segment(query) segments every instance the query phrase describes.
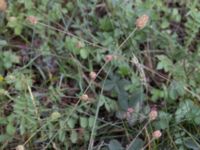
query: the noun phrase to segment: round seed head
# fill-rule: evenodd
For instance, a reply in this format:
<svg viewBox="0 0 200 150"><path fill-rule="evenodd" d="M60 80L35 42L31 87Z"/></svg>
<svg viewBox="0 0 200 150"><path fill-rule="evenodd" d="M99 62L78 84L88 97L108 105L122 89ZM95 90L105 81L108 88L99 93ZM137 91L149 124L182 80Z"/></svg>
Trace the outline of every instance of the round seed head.
<svg viewBox="0 0 200 150"><path fill-rule="evenodd" d="M151 110L149 114L149 119L152 121L156 119L158 115L158 112L155 110Z"/></svg>
<svg viewBox="0 0 200 150"><path fill-rule="evenodd" d="M105 56L105 61L108 62L112 61L113 59L113 55L109 54Z"/></svg>
<svg viewBox="0 0 200 150"><path fill-rule="evenodd" d="M36 25L38 23L38 19L34 16L28 16L27 19L27 21L33 25Z"/></svg>
<svg viewBox="0 0 200 150"><path fill-rule="evenodd" d="M0 0L0 11L4 11L2 12L6 11L7 8L7 4L5 0Z"/></svg>
<svg viewBox="0 0 200 150"><path fill-rule="evenodd" d="M139 29L143 29L145 27L149 20L149 16L148 16L144 14L145 15L140 16L136 21L136 27Z"/></svg>
<svg viewBox="0 0 200 150"><path fill-rule="evenodd" d="M97 76L97 74L96 73L92 71L92 73L91 71L89 75L92 80L95 80Z"/></svg>
<svg viewBox="0 0 200 150"><path fill-rule="evenodd" d="M88 101L89 99L88 95L86 94L84 94L79 98L84 101Z"/></svg>
<svg viewBox="0 0 200 150"><path fill-rule="evenodd" d="M162 135L161 131L159 130L157 130L152 133L153 138L157 139L161 137Z"/></svg>
<svg viewBox="0 0 200 150"><path fill-rule="evenodd" d="M24 146L22 145L18 145L16 148L16 150L25 150Z"/></svg>

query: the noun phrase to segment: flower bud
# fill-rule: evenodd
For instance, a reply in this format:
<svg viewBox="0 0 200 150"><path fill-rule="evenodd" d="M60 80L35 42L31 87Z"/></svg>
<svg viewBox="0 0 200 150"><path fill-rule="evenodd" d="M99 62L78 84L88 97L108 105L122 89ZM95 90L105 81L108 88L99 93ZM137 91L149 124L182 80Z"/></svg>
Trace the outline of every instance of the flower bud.
<svg viewBox="0 0 200 150"><path fill-rule="evenodd" d="M127 112L132 113L134 112L134 109L130 107L130 108L127 109Z"/></svg>
<svg viewBox="0 0 200 150"><path fill-rule="evenodd" d="M28 22L34 25L36 25L38 23L38 19L34 16L28 16L27 19Z"/></svg>
<svg viewBox="0 0 200 150"><path fill-rule="evenodd" d="M158 115L158 112L155 110L151 110L149 114L149 119L152 121L156 119Z"/></svg>
<svg viewBox="0 0 200 150"><path fill-rule="evenodd" d="M113 59L113 55L109 54L105 56L105 61L108 62L112 61Z"/></svg>
<svg viewBox="0 0 200 150"><path fill-rule="evenodd" d="M89 75L92 80L95 80L97 76L97 74L96 73L92 71L92 73L91 71Z"/></svg>
<svg viewBox="0 0 200 150"><path fill-rule="evenodd" d="M88 95L86 94L84 94L79 98L84 101L88 101L89 99Z"/></svg>
<svg viewBox="0 0 200 150"><path fill-rule="evenodd" d="M16 148L16 150L25 150L24 146L22 145L18 145Z"/></svg>
<svg viewBox="0 0 200 150"><path fill-rule="evenodd" d="M6 11L7 8L7 4L5 0L0 0L0 11L4 11L2 12Z"/></svg>
<svg viewBox="0 0 200 150"><path fill-rule="evenodd" d="M76 48L80 49L81 48L85 47L84 43L80 41L79 40L76 44Z"/></svg>
<svg viewBox="0 0 200 150"><path fill-rule="evenodd" d="M161 137L162 135L161 131L159 130L157 130L152 133L153 138L157 139Z"/></svg>
<svg viewBox="0 0 200 150"><path fill-rule="evenodd" d="M148 16L144 14L145 15L140 16L136 21L136 27L139 29L143 29L146 25L148 23L149 17L150 16Z"/></svg>

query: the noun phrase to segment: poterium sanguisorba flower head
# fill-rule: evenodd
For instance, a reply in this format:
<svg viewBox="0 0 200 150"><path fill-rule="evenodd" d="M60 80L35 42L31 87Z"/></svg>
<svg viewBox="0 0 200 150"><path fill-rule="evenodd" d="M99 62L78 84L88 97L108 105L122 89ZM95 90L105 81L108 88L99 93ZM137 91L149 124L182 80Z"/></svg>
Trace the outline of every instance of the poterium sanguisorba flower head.
<svg viewBox="0 0 200 150"><path fill-rule="evenodd" d="M95 80L97 76L97 75L93 70L92 73L91 71L89 75L92 80Z"/></svg>
<svg viewBox="0 0 200 150"><path fill-rule="evenodd" d="M143 29L145 27L149 20L149 16L145 14L141 16L136 20L136 27L139 29Z"/></svg>
<svg viewBox="0 0 200 150"><path fill-rule="evenodd" d="M153 110L155 109L151 110L149 114L149 118L152 122L154 120L158 117L158 113L157 110Z"/></svg>
<svg viewBox="0 0 200 150"><path fill-rule="evenodd" d="M108 62L112 61L113 59L113 55L109 54L105 56L105 61Z"/></svg>
<svg viewBox="0 0 200 150"><path fill-rule="evenodd" d="M157 130L152 133L152 137L156 139L160 138L162 135L161 131L159 130Z"/></svg>
<svg viewBox="0 0 200 150"><path fill-rule="evenodd" d="M16 148L16 150L25 150L24 146L22 145L18 145Z"/></svg>
<svg viewBox="0 0 200 150"><path fill-rule="evenodd" d="M134 109L130 107L129 107L126 112L126 117L127 119L131 117L131 115L134 111Z"/></svg>
<svg viewBox="0 0 200 150"><path fill-rule="evenodd" d="M38 18L34 16L29 16L28 15L27 20L30 24L35 25L38 23Z"/></svg>
<svg viewBox="0 0 200 150"><path fill-rule="evenodd" d="M134 112L134 109L130 107L127 109L127 112L132 113Z"/></svg>
<svg viewBox="0 0 200 150"><path fill-rule="evenodd" d="M89 99L88 95L86 94L84 94L80 96L80 99L83 101L88 101Z"/></svg>
<svg viewBox="0 0 200 150"><path fill-rule="evenodd" d="M76 43L76 48L78 48L79 49L84 47L85 46L83 42L79 41Z"/></svg>
<svg viewBox="0 0 200 150"><path fill-rule="evenodd" d="M104 60L107 62L109 62L113 60L117 60L119 57L117 55L113 54L109 54L105 55L105 56Z"/></svg>
<svg viewBox="0 0 200 150"><path fill-rule="evenodd" d="M7 7L7 3L6 0L0 0L0 11L4 11L2 12L6 11Z"/></svg>

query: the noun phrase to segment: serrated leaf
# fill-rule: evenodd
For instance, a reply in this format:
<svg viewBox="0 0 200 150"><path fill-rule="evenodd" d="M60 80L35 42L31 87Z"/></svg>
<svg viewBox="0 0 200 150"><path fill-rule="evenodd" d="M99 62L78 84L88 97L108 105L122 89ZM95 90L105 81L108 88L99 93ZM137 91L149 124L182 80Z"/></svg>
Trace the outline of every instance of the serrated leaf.
<svg viewBox="0 0 200 150"><path fill-rule="evenodd" d="M9 123L6 128L6 132L10 135L13 135L14 134L16 129L15 128L11 123Z"/></svg>
<svg viewBox="0 0 200 150"><path fill-rule="evenodd" d="M109 18L105 17L99 20L100 25L100 29L105 30L103 31L108 31L112 29L112 24Z"/></svg>
<svg viewBox="0 0 200 150"><path fill-rule="evenodd" d="M159 117L158 121L155 122L154 125L156 129L165 129L169 127L169 123L172 117L172 115L168 113L161 111L159 113Z"/></svg>
<svg viewBox="0 0 200 150"><path fill-rule="evenodd" d="M170 71L173 67L173 63L172 62L168 57L163 55L160 55L156 57L159 59L159 64L158 62L157 68L158 70L163 69L164 69L165 73L166 72Z"/></svg>

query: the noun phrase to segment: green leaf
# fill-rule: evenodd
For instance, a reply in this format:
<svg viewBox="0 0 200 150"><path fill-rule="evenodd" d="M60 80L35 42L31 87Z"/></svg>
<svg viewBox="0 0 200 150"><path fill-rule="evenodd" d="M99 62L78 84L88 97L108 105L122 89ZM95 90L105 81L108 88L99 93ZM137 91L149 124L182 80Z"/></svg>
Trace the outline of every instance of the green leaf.
<svg viewBox="0 0 200 150"><path fill-rule="evenodd" d="M136 138L132 144L131 145L129 150L141 150L145 143L144 141L139 138Z"/></svg>
<svg viewBox="0 0 200 150"><path fill-rule="evenodd" d="M130 74L130 67L126 65L121 65L118 70L118 72L121 76L125 77L123 76L126 76Z"/></svg>
<svg viewBox="0 0 200 150"><path fill-rule="evenodd" d="M182 101L179 105L175 113L175 117L177 122L179 123L180 121L185 119L187 121L191 123L193 122L197 124L199 124L200 116L200 108L197 104L196 106L193 101L189 100L184 100L186 101Z"/></svg>
<svg viewBox="0 0 200 150"><path fill-rule="evenodd" d="M66 37L65 40L65 44L67 49L75 54L79 54L80 52L80 48L76 48L78 47L76 46L78 42L79 41L75 38Z"/></svg>
<svg viewBox="0 0 200 150"><path fill-rule="evenodd" d="M66 132L60 129L58 132L58 137L61 142L64 142L65 140Z"/></svg>
<svg viewBox="0 0 200 150"><path fill-rule="evenodd" d="M9 135L13 135L14 134L16 130L14 126L13 127L12 123L9 123L6 128L6 131Z"/></svg>
<svg viewBox="0 0 200 150"><path fill-rule="evenodd" d="M112 24L110 20L111 19L107 17L103 17L105 18L99 20L100 25L100 29L104 31L108 31L112 30Z"/></svg>
<svg viewBox="0 0 200 150"><path fill-rule="evenodd" d="M0 136L0 143L2 143L6 141L9 141L7 140L11 138L11 136L4 134L6 135L2 134Z"/></svg>
<svg viewBox="0 0 200 150"><path fill-rule="evenodd" d="M24 2L26 9L31 9L33 5L33 4L32 0L26 0L24 1L25 3Z"/></svg>
<svg viewBox="0 0 200 150"><path fill-rule="evenodd" d="M169 90L169 94L170 98L174 100L177 99L178 96L183 96L185 94L184 85L182 82L180 82L173 80L170 85Z"/></svg>
<svg viewBox="0 0 200 150"><path fill-rule="evenodd" d="M135 89L133 92L132 90L132 95L130 97L129 105L133 107L135 107L138 103L141 104L142 104L145 99L145 97L144 92L142 88L139 88Z"/></svg>
<svg viewBox="0 0 200 150"><path fill-rule="evenodd" d="M116 140L111 140L108 145L109 149L110 150L123 150L124 149L120 143Z"/></svg>
<svg viewBox="0 0 200 150"><path fill-rule="evenodd" d="M118 108L117 107L116 101L113 100L107 97L105 97L105 99L104 103L105 107L108 112L114 111Z"/></svg>
<svg viewBox="0 0 200 150"><path fill-rule="evenodd" d="M111 80L107 80L104 82L104 86L103 90L106 91L110 91L115 87L115 83Z"/></svg>
<svg viewBox="0 0 200 150"><path fill-rule="evenodd" d="M88 125L88 119L85 117L80 117L80 124L82 128L86 128Z"/></svg>
<svg viewBox="0 0 200 150"><path fill-rule="evenodd" d="M67 123L70 128L73 129L75 127L76 121L75 119L71 118L70 118Z"/></svg>
<svg viewBox="0 0 200 150"><path fill-rule="evenodd" d="M172 119L172 115L168 113L161 111L159 111L159 115L158 119L159 117L158 121L154 122L154 125L156 129L165 129L169 127L170 120Z"/></svg>
<svg viewBox="0 0 200 150"><path fill-rule="evenodd" d="M51 121L54 121L58 120L61 116L62 115L58 112L56 111L52 113L51 116Z"/></svg>
<svg viewBox="0 0 200 150"><path fill-rule="evenodd" d="M134 113L132 114L131 115L131 116L127 118L127 120L130 126L132 126L136 124L138 120L139 114L135 113Z"/></svg>
<svg viewBox="0 0 200 150"><path fill-rule="evenodd" d="M76 143L78 139L78 135L76 131L74 130L72 130L70 135L70 139L72 143Z"/></svg>
<svg viewBox="0 0 200 150"><path fill-rule="evenodd" d="M121 109L123 110L127 110L128 108L128 93L124 91L120 91L120 93L118 95L118 103Z"/></svg>
<svg viewBox="0 0 200 150"><path fill-rule="evenodd" d="M155 88L151 90L151 93L152 95L150 100L154 102L155 102L161 98L164 98L164 91L163 91L159 89L155 89Z"/></svg>
<svg viewBox="0 0 200 150"><path fill-rule="evenodd" d="M90 128L93 127L94 121L95 121L95 117L91 116L90 118L89 116L88 125Z"/></svg>
<svg viewBox="0 0 200 150"><path fill-rule="evenodd" d="M7 41L3 40L0 40L0 48L7 45Z"/></svg>
<svg viewBox="0 0 200 150"><path fill-rule="evenodd" d="M88 50L84 48L85 49L81 49L80 52L80 54L81 58L86 59L87 58L89 54Z"/></svg>
<svg viewBox="0 0 200 150"><path fill-rule="evenodd" d="M165 72L169 72L173 67L173 63L172 62L168 57L163 55L160 55L156 57L159 59L159 64L158 62L157 69L159 69L157 70L164 69Z"/></svg>

